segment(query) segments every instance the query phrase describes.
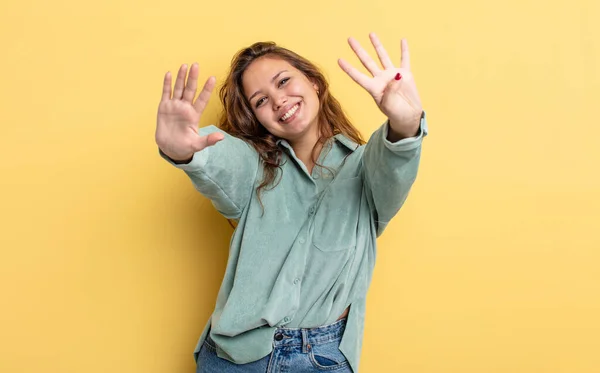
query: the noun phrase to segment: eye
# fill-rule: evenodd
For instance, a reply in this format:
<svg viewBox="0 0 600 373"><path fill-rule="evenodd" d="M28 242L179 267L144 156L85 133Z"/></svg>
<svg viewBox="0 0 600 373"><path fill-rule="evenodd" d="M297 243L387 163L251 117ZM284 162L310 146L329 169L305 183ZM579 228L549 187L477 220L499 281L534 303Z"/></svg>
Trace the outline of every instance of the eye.
<svg viewBox="0 0 600 373"><path fill-rule="evenodd" d="M266 98L264 97L263 98L259 98L261 99L257 100L256 104L256 107L259 107Z"/></svg>
<svg viewBox="0 0 600 373"><path fill-rule="evenodd" d="M290 78L285 78L283 79L279 82L279 86L281 86L287 82Z"/></svg>
<svg viewBox="0 0 600 373"><path fill-rule="evenodd" d="M257 108L262 105L262 104L266 98L264 97L256 101L256 103L255 107L257 107ZM291 78L287 77L289 78L284 78L281 80L280 81L278 85L280 87L285 84L287 83L287 81Z"/></svg>

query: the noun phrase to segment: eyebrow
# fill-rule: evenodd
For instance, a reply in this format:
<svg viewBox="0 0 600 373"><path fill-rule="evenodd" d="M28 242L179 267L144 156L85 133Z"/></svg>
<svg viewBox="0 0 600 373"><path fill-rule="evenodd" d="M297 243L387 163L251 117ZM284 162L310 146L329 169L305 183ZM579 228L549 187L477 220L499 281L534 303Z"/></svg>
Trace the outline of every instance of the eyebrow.
<svg viewBox="0 0 600 373"><path fill-rule="evenodd" d="M271 83L275 81L283 72L287 72L287 70L283 70L278 73L271 79ZM250 96L248 100L250 102L254 97L260 93L260 89L259 91L257 91Z"/></svg>

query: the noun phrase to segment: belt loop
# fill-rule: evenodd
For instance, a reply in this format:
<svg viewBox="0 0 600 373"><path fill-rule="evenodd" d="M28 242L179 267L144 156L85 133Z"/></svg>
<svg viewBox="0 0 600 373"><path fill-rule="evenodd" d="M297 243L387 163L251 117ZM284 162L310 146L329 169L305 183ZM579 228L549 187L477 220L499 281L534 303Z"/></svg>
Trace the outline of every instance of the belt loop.
<svg viewBox="0 0 600 373"><path fill-rule="evenodd" d="M301 330L302 338L302 353L308 353L310 348L308 337L307 329L302 328Z"/></svg>

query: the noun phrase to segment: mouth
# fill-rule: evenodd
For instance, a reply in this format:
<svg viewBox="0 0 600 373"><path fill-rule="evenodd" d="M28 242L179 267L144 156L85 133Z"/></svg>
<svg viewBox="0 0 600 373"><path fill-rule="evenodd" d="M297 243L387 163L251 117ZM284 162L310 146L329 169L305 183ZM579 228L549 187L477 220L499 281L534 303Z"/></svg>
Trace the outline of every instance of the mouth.
<svg viewBox="0 0 600 373"><path fill-rule="evenodd" d="M301 102L299 102L291 108L280 118L279 117L279 122L284 124L289 123L294 120L297 116L301 106Z"/></svg>

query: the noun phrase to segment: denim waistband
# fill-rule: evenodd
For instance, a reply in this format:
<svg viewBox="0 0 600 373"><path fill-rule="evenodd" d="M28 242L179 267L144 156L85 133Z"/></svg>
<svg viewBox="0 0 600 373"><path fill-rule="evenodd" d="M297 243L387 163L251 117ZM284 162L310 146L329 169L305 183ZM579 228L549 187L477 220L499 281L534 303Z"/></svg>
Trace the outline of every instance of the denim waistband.
<svg viewBox="0 0 600 373"><path fill-rule="evenodd" d="M305 349L310 349L310 345L316 345L330 342L338 340L342 338L345 328L347 319L343 318L332 324L322 326L313 328L277 328L274 334L273 341L273 347L282 347L301 346Z"/></svg>

